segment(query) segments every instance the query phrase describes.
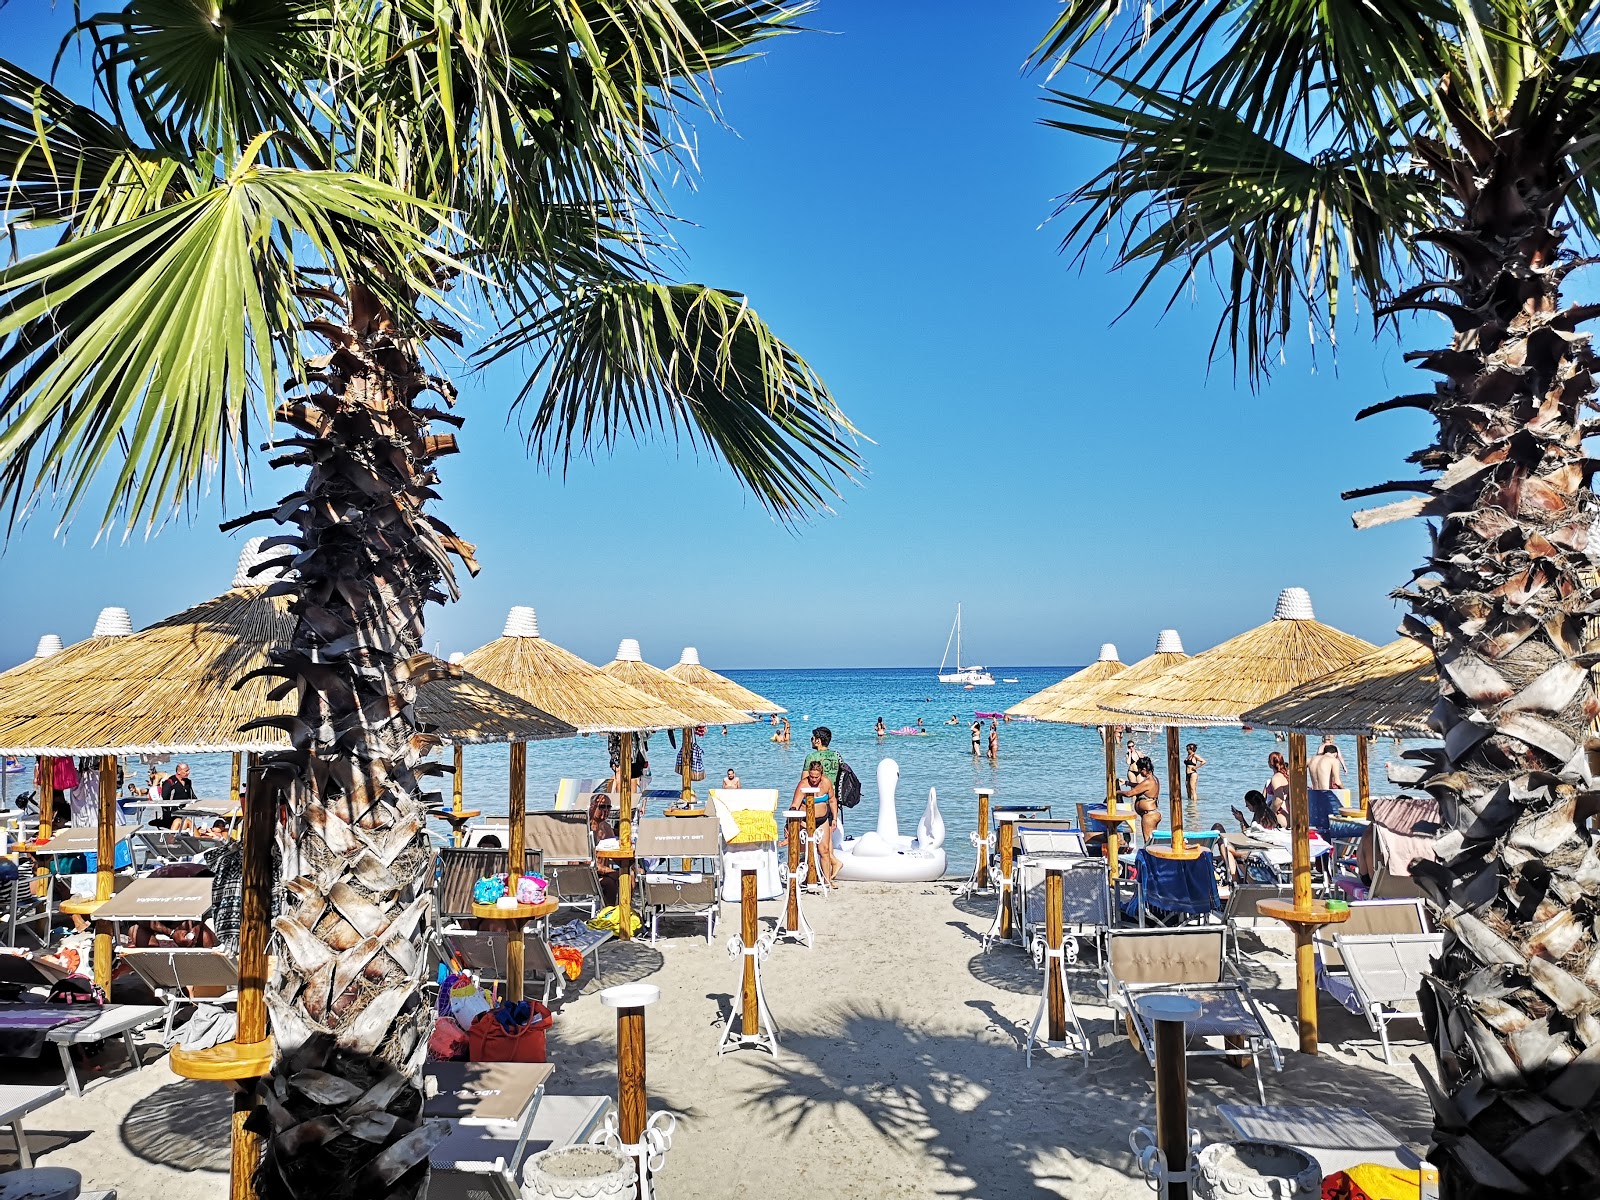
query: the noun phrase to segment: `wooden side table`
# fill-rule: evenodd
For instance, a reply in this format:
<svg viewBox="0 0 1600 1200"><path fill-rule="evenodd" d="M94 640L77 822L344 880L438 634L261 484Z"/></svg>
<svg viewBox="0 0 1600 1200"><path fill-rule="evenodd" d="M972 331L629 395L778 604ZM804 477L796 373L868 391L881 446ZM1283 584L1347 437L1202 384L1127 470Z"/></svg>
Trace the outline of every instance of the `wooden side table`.
<svg viewBox="0 0 1600 1200"><path fill-rule="evenodd" d="M1326 900L1311 901L1309 906L1298 906L1290 898L1274 898L1258 901L1258 914L1287 923L1293 931L1296 947L1297 1021L1302 1052L1313 1055L1318 1053L1318 1018L1313 933L1320 926L1342 923L1350 919L1348 906L1338 909L1330 909Z"/></svg>

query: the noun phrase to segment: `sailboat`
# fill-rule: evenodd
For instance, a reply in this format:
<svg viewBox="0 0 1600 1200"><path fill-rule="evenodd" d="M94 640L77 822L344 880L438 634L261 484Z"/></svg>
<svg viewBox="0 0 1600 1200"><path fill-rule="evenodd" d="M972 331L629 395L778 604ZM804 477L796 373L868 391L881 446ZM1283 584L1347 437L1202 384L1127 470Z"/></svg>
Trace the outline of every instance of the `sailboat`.
<svg viewBox="0 0 1600 1200"><path fill-rule="evenodd" d="M959 602L957 612L941 663L938 675L938 682L964 685L968 687L995 685L995 678L981 666L975 665L961 666L962 614ZM952 642L955 647L955 666L953 671L946 670Z"/></svg>

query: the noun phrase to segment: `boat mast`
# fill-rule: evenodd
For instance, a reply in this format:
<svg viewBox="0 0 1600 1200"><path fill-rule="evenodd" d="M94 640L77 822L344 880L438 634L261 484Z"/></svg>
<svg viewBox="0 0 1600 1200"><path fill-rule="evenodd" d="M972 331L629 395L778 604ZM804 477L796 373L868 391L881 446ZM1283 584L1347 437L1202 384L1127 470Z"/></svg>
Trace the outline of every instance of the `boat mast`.
<svg viewBox="0 0 1600 1200"><path fill-rule="evenodd" d="M948 661L951 641L957 638L960 622L959 603L956 622L947 638L947 643L941 661L939 672L943 675ZM959 666L959 647L958 645L957 657Z"/></svg>
<svg viewBox="0 0 1600 1200"><path fill-rule="evenodd" d="M956 669L959 674L961 667L962 609L959 601L956 619Z"/></svg>

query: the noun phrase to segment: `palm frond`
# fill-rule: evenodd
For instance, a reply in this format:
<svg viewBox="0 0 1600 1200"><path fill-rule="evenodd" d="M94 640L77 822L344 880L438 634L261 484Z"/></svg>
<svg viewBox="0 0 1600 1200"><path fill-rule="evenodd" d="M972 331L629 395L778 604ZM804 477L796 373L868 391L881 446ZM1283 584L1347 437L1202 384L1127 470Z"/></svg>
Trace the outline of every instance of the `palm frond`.
<svg viewBox="0 0 1600 1200"><path fill-rule="evenodd" d="M643 439L660 432L710 450L781 520L792 520L836 497L838 483L857 474L861 464L852 442L859 436L811 366L771 331L742 296L701 285L622 280L576 290L526 318L489 346L486 363L529 349L536 360L516 403L533 407L528 433L530 446L543 461L568 464L575 453L613 445L620 437Z"/></svg>
<svg viewBox="0 0 1600 1200"><path fill-rule="evenodd" d="M113 497L102 524L124 511L128 523L153 522L204 486L219 464L244 461L251 423L260 419L281 365L292 369L304 320L297 296L298 272L307 265L326 266L342 278L370 279L401 314L413 314L404 298L441 299L433 273L449 266L417 231L416 201L383 185L350 174L282 170L257 166L249 154L221 184L136 219L69 240L0 273L0 500L10 503L14 521L21 507L58 490L67 520L104 469L111 477Z"/></svg>
<svg viewBox="0 0 1600 1200"><path fill-rule="evenodd" d="M1435 186L1427 177L1402 170L1391 151L1364 149L1299 157L1257 132L1234 112L1117 80L1115 85L1136 102L1122 105L1056 92L1050 98L1074 118L1046 120L1052 126L1116 146L1114 162L1067 197L1062 212L1082 207L1063 244L1079 256L1114 234L1116 266L1142 270L1134 303L1163 278L1173 281L1169 305L1183 293L1197 272L1209 267L1224 302L1213 350L1225 346L1257 378L1293 330L1297 312L1331 337L1336 331L1341 298L1353 293L1375 310L1397 268L1410 253L1403 237L1441 203Z"/></svg>

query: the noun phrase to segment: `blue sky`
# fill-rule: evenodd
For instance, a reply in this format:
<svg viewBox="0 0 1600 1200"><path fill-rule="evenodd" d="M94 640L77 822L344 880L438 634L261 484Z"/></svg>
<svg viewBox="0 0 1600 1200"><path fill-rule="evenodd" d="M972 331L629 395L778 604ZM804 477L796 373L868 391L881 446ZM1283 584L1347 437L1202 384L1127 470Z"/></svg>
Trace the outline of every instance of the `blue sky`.
<svg viewBox="0 0 1600 1200"><path fill-rule="evenodd" d="M444 462L442 515L478 546L484 569L457 605L433 612L429 638L442 650L470 649L498 634L508 605L534 604L547 635L592 660L607 661L623 635L641 638L646 658L668 664L688 642L714 667L936 664L958 599L964 603L970 651L991 664L1085 662L1109 639L1131 660L1150 651L1158 627L1176 626L1195 650L1266 619L1281 586L1309 587L1320 617L1376 642L1389 639L1400 615L1389 595L1425 553L1425 530L1417 522L1356 534L1339 490L1392 478L1429 431L1414 413L1353 423L1356 409L1417 385L1393 341L1376 344L1352 321L1336 358L1299 342L1257 395L1206 358L1218 306L1205 286L1167 316L1148 304L1113 324L1133 286L1095 257L1080 273L1058 254L1052 199L1092 173L1101 151L1041 126L1040 82L1019 70L1057 8L1047 0L988 5L936 0L916 7L861 0L825 0L810 22L823 32L791 37L719 80L730 131L700 123L698 186L678 189L686 277L740 290L819 369L863 432L868 474L827 514L793 532L776 524L711 461L660 443L576 463L564 480L529 465L505 408L519 381L509 368L462 380L463 454ZM25 657L42 631L82 638L102 605L123 604L140 626L226 588L242 536L217 533L222 508L211 502L150 540L97 539L92 520L56 537L47 514L13 537L1 561L0 665ZM0 14L23 65L45 71L71 8L14 0ZM291 478L257 472L258 499L287 493Z"/></svg>

